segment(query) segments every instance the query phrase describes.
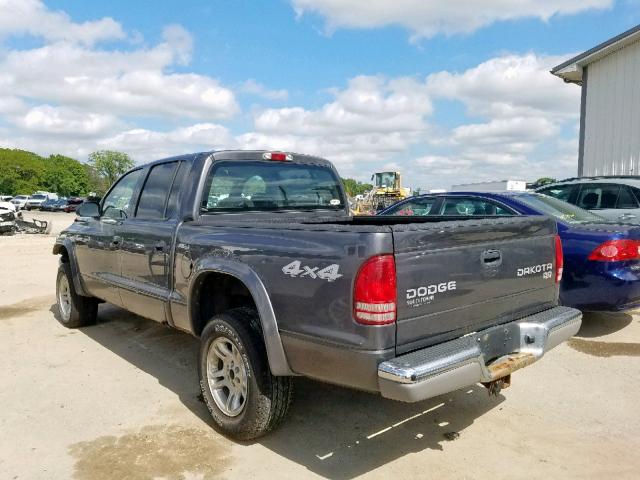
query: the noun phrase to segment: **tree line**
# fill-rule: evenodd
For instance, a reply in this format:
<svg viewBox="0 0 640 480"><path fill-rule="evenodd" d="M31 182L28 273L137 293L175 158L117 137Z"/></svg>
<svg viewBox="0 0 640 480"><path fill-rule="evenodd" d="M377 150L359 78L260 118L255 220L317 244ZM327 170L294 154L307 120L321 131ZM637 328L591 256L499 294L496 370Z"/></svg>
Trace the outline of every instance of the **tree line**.
<svg viewBox="0 0 640 480"><path fill-rule="evenodd" d="M350 197L355 197L356 195L363 194L368 191L370 191L373 187L371 184L365 183L349 178L342 178L343 185L347 193Z"/></svg>
<svg viewBox="0 0 640 480"><path fill-rule="evenodd" d="M36 191L44 191L53 192L66 197L73 196L86 196L89 192L101 197L115 180L134 165L133 161L126 153L108 150L97 151L90 154L86 163L63 155L55 154L46 157L24 150L0 148L0 195L30 195ZM342 178L346 192L352 197L370 191L374 186L349 178ZM541 178L533 185L540 186L555 181L550 178ZM420 194L419 188L414 194Z"/></svg>
<svg viewBox="0 0 640 480"><path fill-rule="evenodd" d="M29 151L5 148L0 150L0 194L9 195L30 195L37 191L53 192L65 197L74 196L85 196L91 193L101 197L113 182L123 173L134 166L134 162L126 153L106 150L97 151L90 154L87 162L81 162L77 160L63 155L55 154L45 157Z"/></svg>

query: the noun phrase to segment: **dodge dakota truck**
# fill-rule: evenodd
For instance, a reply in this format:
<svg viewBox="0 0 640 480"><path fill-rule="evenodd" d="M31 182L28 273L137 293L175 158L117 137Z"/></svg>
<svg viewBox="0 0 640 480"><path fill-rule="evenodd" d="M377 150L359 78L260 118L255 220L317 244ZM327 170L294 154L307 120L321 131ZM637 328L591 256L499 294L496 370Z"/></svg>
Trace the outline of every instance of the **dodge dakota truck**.
<svg viewBox="0 0 640 480"><path fill-rule="evenodd" d="M379 394L390 399L413 403L480 382L495 392L509 385L511 373L534 362L580 329L581 312L557 305L563 258L554 220L541 216L351 217L345 192L335 168L326 160L306 155L263 151L221 151L173 157L137 167L122 176L98 203L86 202L78 208L76 221L58 236L52 253L61 256L56 288L59 321L69 329L96 323L99 302L107 302L201 338L198 367L201 392L218 429L236 439L253 439L273 429L285 418L292 399L292 377L298 375Z"/></svg>

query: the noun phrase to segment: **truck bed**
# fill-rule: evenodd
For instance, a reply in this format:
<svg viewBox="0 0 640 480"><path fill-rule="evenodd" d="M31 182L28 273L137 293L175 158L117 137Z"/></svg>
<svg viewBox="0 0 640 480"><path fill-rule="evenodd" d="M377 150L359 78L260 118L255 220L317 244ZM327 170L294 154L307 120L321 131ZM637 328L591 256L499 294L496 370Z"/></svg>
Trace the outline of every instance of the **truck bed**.
<svg viewBox="0 0 640 480"><path fill-rule="evenodd" d="M348 345L352 348L378 350L392 348L399 354L449 339L485 326L502 323L549 308L558 301L555 280L539 275L517 278L517 268L549 262L553 257L556 226L550 218L523 216L477 218L462 217L324 216L275 214L265 215L204 215L198 223L185 225L181 230L185 243L203 245L202 254L228 255L222 251L232 250L241 262L249 264L261 277L271 297L280 330L312 340ZM397 324L375 330L355 323L352 318L352 282L363 261L370 256L393 252L396 260L398 293ZM281 268L295 260L314 266L339 265L342 277L337 282L326 282L305 278L293 278L283 275ZM501 251L502 257L498 264L485 264L481 257L487 251ZM433 287L455 281L455 290L432 293ZM308 312L303 322L298 316L301 310ZM220 252L215 253L217 243Z"/></svg>

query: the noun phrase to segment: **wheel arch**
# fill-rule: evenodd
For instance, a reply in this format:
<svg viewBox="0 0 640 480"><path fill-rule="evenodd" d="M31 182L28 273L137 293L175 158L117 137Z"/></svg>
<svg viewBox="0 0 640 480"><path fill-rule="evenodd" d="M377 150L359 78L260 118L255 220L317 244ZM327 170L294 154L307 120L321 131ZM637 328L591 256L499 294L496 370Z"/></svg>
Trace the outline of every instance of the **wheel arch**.
<svg viewBox="0 0 640 480"><path fill-rule="evenodd" d="M256 273L245 264L239 262L216 258L206 258L198 261L194 267L189 289L188 304L189 321L193 334L199 335L209 319L201 316L203 304L201 300L209 279L213 276L232 279L246 289L258 314L262 330L262 334L266 349L270 369L273 375L278 376L293 375L288 363L279 332L275 315L268 293L263 283Z"/></svg>
<svg viewBox="0 0 640 480"><path fill-rule="evenodd" d="M75 250L72 242L68 239L64 239L62 243L56 242L53 247L53 255L60 255L60 260L61 262L70 264L73 280L75 290L78 295L85 296L91 296L85 289L81 279L75 255Z"/></svg>

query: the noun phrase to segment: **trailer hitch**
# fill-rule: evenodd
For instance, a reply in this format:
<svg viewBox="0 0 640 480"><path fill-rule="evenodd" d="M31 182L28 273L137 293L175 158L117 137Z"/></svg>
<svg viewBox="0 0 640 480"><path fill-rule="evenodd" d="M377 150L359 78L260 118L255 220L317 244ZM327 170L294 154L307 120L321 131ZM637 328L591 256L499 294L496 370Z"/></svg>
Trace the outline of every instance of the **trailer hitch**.
<svg viewBox="0 0 640 480"><path fill-rule="evenodd" d="M537 358L532 353L524 352L517 352L501 357L490 363L487 367L491 380L487 382L481 382L488 389L489 395L497 396L502 389L508 388L511 384L511 373L527 366L535 362Z"/></svg>
<svg viewBox="0 0 640 480"><path fill-rule="evenodd" d="M507 376L494 380L490 382L483 382L482 385L487 388L489 396L495 396L497 397L500 393L502 389L508 388L511 384L511 375L507 375Z"/></svg>

